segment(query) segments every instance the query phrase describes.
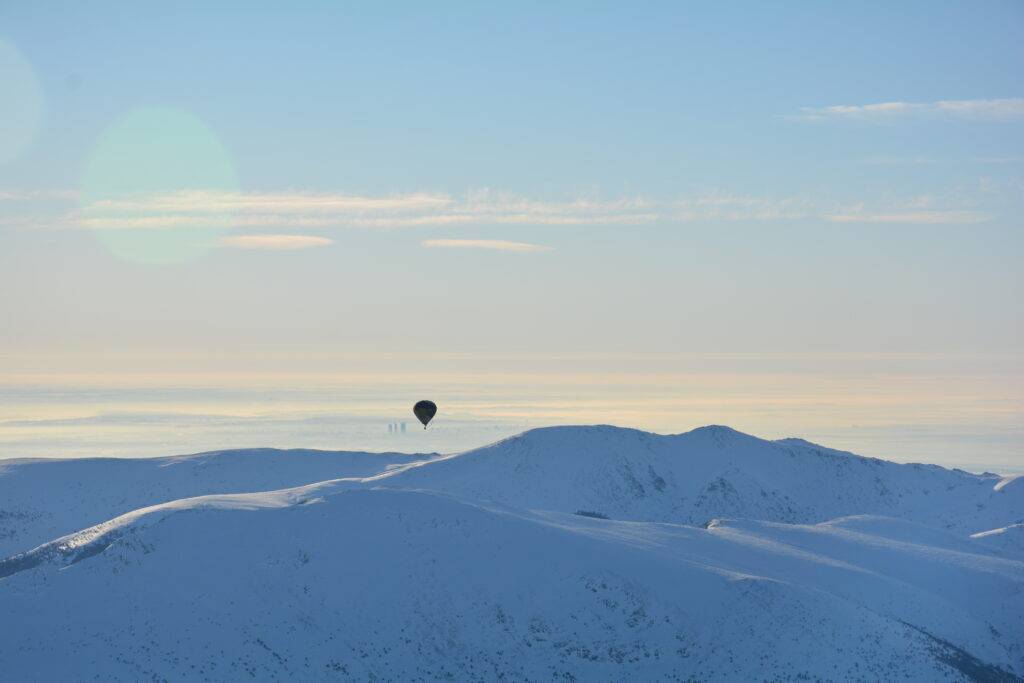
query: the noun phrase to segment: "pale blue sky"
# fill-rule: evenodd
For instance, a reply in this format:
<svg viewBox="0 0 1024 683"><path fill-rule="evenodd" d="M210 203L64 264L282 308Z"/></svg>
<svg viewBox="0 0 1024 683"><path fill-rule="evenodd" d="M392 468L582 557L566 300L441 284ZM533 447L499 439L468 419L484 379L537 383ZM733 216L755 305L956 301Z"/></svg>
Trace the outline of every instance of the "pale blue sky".
<svg viewBox="0 0 1024 683"><path fill-rule="evenodd" d="M459 404L467 424L609 421L673 432L714 420L772 436L804 435L885 456L881 443L902 443L899 457L928 459L941 442L947 463L974 462L976 444L999 441L990 461L1005 468L1023 448L1024 225L1024 2L931 2L347 4L3 2L0 12L0 380L19 387L0 408L0 421L25 431L25 420L82 419L134 410L130 391L100 410L83 386L154 386L187 370L190 402L161 409L207 415L217 382L274 374L252 394L275 400L274 388L305 386L322 371L346 387L354 372L394 383L374 390L381 417L427 386L450 402L516 379L515 400ZM574 381L598 397L606 374L623 400L574 406ZM544 403L550 377L572 372L555 403ZM261 420L247 397L227 412ZM335 415L352 405L322 405L319 394L305 403ZM0 435L0 444L33 444L43 427L31 437ZM346 445L307 434L302 445ZM586 371L565 364L586 351ZM874 442L851 430L876 427ZM715 379L692 379L711 363Z"/></svg>
<svg viewBox="0 0 1024 683"><path fill-rule="evenodd" d="M42 105L31 141L6 138L0 167L3 313L5 350L198 347L209 344L399 349L409 342L434 350L817 351L1019 351L1022 336L1020 215L1024 204L1024 7L1021 3L688 3L458 5L304 4L299 8L129 3L7 3L0 10L0 36L33 70ZM179 257L151 231L126 238L156 243L110 248L92 202L143 190L168 194L189 190L228 190L246 215L208 215L206 194L188 208L190 226L208 219L218 230L184 238L194 250ZM132 133L105 144L134 116L170 141L125 157ZM503 240L550 248L519 252L466 248L423 247L423 240ZM310 208L310 195L357 202L393 200L397 207ZM121 233L144 230L131 221L168 216L167 206L134 206ZM23 88L7 87L8 106L25 109ZM306 246L301 250L245 249L254 246Z"/></svg>

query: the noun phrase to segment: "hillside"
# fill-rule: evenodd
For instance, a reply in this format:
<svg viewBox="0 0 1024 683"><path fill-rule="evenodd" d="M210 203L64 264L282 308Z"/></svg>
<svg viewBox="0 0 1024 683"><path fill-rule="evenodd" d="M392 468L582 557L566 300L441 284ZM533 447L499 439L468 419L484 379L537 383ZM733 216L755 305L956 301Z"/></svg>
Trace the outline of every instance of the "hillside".
<svg viewBox="0 0 1024 683"><path fill-rule="evenodd" d="M812 523L850 515L869 514L897 517L967 534L1024 521L1024 486L1001 486L999 475L977 475L930 465L903 465L829 449L800 440L765 441L725 427L711 426L671 437L605 426L536 429L492 445L433 462L429 466L400 469L380 480L388 485L444 491L472 500L487 500L529 508L571 511L592 510L617 519L676 522L699 526L716 517L749 518L785 522Z"/></svg>
<svg viewBox="0 0 1024 683"><path fill-rule="evenodd" d="M1007 599L1024 589L1024 564L935 545L922 546L846 529L843 522L815 526L719 522L707 528L597 520L558 513L534 513L478 505L435 494L379 489L313 489L284 494L225 496L158 507L36 552L38 564L5 562L1 601L8 624L1 647L7 673L18 680L75 680L85 667L107 681L150 679L377 680L621 680L894 678L929 681L950 677L998 680L1024 668L1024 614Z"/></svg>
<svg viewBox="0 0 1024 683"><path fill-rule="evenodd" d="M0 671L17 681L258 680L535 680L934 680L1024 681L1024 557L1020 551L1021 480L869 459L796 440L765 441L718 426L669 437L604 426L537 429L487 447L443 457L265 450L214 453L152 461L67 461L6 464L0 483L19 505L36 505L44 521L6 517L17 550L0 563ZM80 530L40 543L26 541L78 518ZM119 507L97 524L83 522Z"/></svg>
<svg viewBox="0 0 1024 683"><path fill-rule="evenodd" d="M28 549L56 537L93 525L138 508L182 498L208 494L271 490L342 477L364 477L386 471L389 467L421 460L431 456L387 453L340 452L304 450L247 449L158 458L121 459L115 458L0 460L0 557Z"/></svg>

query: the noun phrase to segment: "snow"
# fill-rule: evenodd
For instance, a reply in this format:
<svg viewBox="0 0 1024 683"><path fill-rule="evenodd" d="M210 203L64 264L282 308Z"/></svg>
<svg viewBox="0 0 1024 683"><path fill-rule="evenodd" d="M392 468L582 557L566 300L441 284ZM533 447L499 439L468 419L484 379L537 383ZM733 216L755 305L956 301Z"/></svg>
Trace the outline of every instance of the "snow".
<svg viewBox="0 0 1024 683"><path fill-rule="evenodd" d="M741 517L787 522L817 522L855 514L873 514L901 518L961 532L965 535L1011 521L1024 521L1024 493L994 489L998 475L978 475L926 465L902 465L828 449L801 441L768 442L724 427L705 427L681 435L664 436L610 427L560 427L534 430L492 445L417 467L391 472L385 479L391 485L449 491L469 499L496 501L526 507L567 511L590 510L615 518L648 521L670 521L699 525L717 517Z"/></svg>
<svg viewBox="0 0 1024 683"><path fill-rule="evenodd" d="M364 477L432 456L389 453L337 452L304 450L249 449L159 458L122 459L109 458L14 460L0 461L0 556L5 556L139 508L162 502L206 494L271 490L342 477Z"/></svg>
<svg viewBox="0 0 1024 683"><path fill-rule="evenodd" d="M1015 489L1021 484L1014 484L1018 480L1021 479L1021 475L1012 475L1003 478L998 481L994 487L994 491L1001 491L1009 485L1013 484Z"/></svg>
<svg viewBox="0 0 1024 683"><path fill-rule="evenodd" d="M1019 523L970 535L976 546L1019 559L1024 559L1024 524Z"/></svg>
<svg viewBox="0 0 1024 683"><path fill-rule="evenodd" d="M1020 486L999 486L1000 477L868 459L795 440L769 442L719 426L668 437L604 426L538 429L486 447L447 457L266 451L232 452L115 466L106 461L18 464L0 473L0 512L9 510L9 491L48 521L0 517L15 533L4 541L17 550L0 563L0 667L8 680L571 680L1019 680L1024 672L1024 560L1020 553L1022 501ZM67 525L78 514L84 523L36 542L39 532ZM265 490L253 484L270 480L283 482ZM574 514L589 509L611 519Z"/></svg>

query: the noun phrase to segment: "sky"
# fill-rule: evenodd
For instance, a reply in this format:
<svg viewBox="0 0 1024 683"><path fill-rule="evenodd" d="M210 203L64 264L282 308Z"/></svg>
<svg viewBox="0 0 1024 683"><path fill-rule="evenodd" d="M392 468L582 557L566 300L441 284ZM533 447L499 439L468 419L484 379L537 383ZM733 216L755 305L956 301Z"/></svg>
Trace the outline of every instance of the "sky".
<svg viewBox="0 0 1024 683"><path fill-rule="evenodd" d="M32 3L7 0L0 10L0 456L178 452L182 414L197 436L187 445L228 441L284 414L348 420L371 393L376 409L363 411L375 430L427 392L457 406L467 428L459 439L418 442L441 449L467 446L492 431L579 419L675 432L716 421L772 437L813 436L872 455L1024 470L1024 315L1021 264L1024 253L1024 4L1019 2L789 3L293 3ZM258 445L376 446L338 422L330 433L299 426ZM168 434L155 444L110 437L144 417ZM202 416L243 420L245 427L217 438L193 422ZM52 420L91 420L100 427L68 435ZM227 387L245 386L246 398L210 398Z"/></svg>

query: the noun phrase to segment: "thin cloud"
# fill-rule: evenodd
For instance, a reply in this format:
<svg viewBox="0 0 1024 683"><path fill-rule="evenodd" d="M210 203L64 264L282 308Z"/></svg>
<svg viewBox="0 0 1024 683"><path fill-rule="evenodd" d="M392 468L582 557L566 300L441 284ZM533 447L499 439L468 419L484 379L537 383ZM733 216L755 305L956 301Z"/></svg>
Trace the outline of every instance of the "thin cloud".
<svg viewBox="0 0 1024 683"><path fill-rule="evenodd" d="M873 157L862 159L860 163L871 165L892 166L917 165L930 165L939 164L940 160L932 157L916 156L908 157L886 156L880 157Z"/></svg>
<svg viewBox="0 0 1024 683"><path fill-rule="evenodd" d="M236 235L223 237L218 241L219 246L247 249L270 250L294 250L325 246L334 243L331 239L318 236L286 234L253 234L251 235Z"/></svg>
<svg viewBox="0 0 1024 683"><path fill-rule="evenodd" d="M1008 164L1019 164L1024 163L1024 157L1018 156L1008 156L1004 157L976 157L971 160L981 164L995 164L999 165Z"/></svg>
<svg viewBox="0 0 1024 683"><path fill-rule="evenodd" d="M383 230L470 226L619 226L627 228L648 225L708 224L740 222L826 221L838 223L980 223L993 217L965 203L944 207L929 202L870 207L863 204L827 206L806 196L779 197L746 195L717 191L660 200L637 197L610 200L584 197L563 201L542 200L484 189L459 196L424 192L382 196L290 192L256 193L193 190L165 193L149 193L89 201L76 210L40 214L21 209L17 215L0 216L0 226L28 229L161 230L205 228L262 235L303 235L350 229ZM239 243L227 246L267 248Z"/></svg>
<svg viewBox="0 0 1024 683"><path fill-rule="evenodd" d="M881 121L890 121L923 116L933 116L982 121L1007 121L1024 119L1024 98L1007 98L1003 99L945 100L930 102L911 102L897 101L858 105L836 105L824 107L804 107L793 118L806 121L844 120Z"/></svg>
<svg viewBox="0 0 1024 683"><path fill-rule="evenodd" d="M768 221L808 219L814 216L815 210L811 200L804 198L780 198L749 196L717 192L694 197L679 199L669 203L668 217L681 222L696 222L700 221L717 222Z"/></svg>
<svg viewBox="0 0 1024 683"><path fill-rule="evenodd" d="M305 214L328 213L367 213L432 209L439 210L451 204L453 200L445 195L418 193L381 197L335 194L297 193L249 193L200 190L185 190L174 192L135 195L93 201L89 208L96 211L170 213L175 214L247 213L262 214L300 213Z"/></svg>
<svg viewBox="0 0 1024 683"><path fill-rule="evenodd" d="M70 218L83 227L94 229L154 229L200 227L238 227L245 228L278 227L288 229L317 228L392 228L454 225L467 223L556 225L645 224L663 219L664 208L642 199L603 200L579 199L561 202L543 201L485 190L458 197L442 194L416 193L383 197L336 194L280 193L254 193L190 191L136 195L91 201Z"/></svg>
<svg viewBox="0 0 1024 683"><path fill-rule="evenodd" d="M481 249L486 250L506 251L524 253L550 251L553 247L529 243L499 240L453 239L428 239L421 242L422 246L429 248Z"/></svg>
<svg viewBox="0 0 1024 683"><path fill-rule="evenodd" d="M74 190L0 190L0 201L5 202L61 201L69 202L77 200L80 196L78 191Z"/></svg>
<svg viewBox="0 0 1024 683"><path fill-rule="evenodd" d="M875 223L918 224L932 225L939 224L973 224L985 222L991 219L990 215L974 211L957 211L946 210L942 211L910 211L879 213L856 212L832 214L825 217L829 222L842 223Z"/></svg>

